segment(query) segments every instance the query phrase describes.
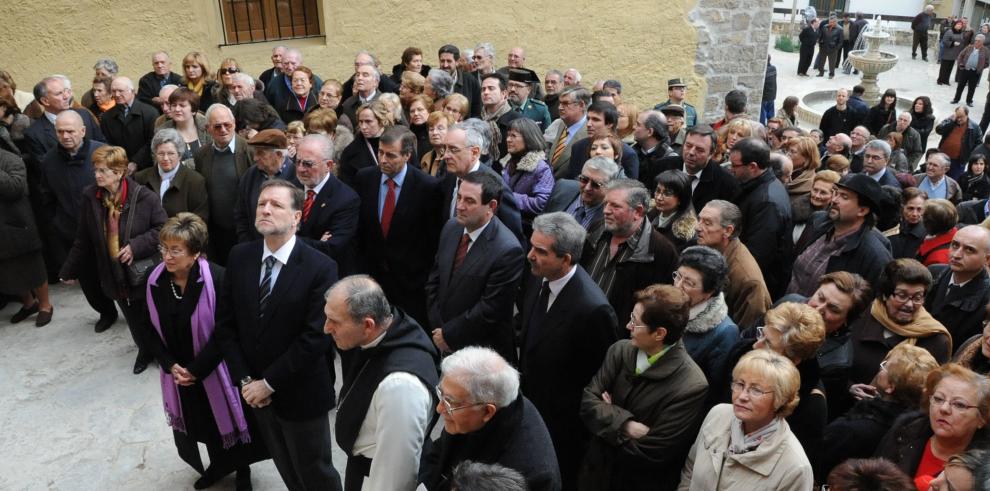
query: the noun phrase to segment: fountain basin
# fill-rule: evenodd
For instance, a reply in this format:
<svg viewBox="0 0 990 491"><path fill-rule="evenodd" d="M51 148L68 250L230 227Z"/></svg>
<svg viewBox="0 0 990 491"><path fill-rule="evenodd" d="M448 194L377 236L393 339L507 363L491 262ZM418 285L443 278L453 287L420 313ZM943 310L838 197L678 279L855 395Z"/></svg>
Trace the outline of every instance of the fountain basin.
<svg viewBox="0 0 990 491"><path fill-rule="evenodd" d="M819 127L822 116L826 110L835 105L835 99L837 90L819 90L812 91L801 96L796 110L799 121L808 127L815 128ZM897 97L896 110L898 114L904 111L910 111L914 100Z"/></svg>
<svg viewBox="0 0 990 491"><path fill-rule="evenodd" d="M853 66L860 71L866 73L872 73L876 74L888 71L894 67L898 60L898 56L884 51L868 52L868 50L857 50L849 52L848 58Z"/></svg>

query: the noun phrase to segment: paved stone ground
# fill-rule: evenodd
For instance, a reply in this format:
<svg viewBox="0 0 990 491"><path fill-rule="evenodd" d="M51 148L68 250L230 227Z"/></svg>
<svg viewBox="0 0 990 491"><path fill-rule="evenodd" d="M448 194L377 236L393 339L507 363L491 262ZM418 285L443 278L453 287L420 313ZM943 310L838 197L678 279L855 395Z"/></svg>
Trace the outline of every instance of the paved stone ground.
<svg viewBox="0 0 990 491"><path fill-rule="evenodd" d="M0 430L0 490L165 490L190 489L198 474L177 457L170 429L165 423L156 365L137 377L131 373L136 350L122 317L110 330L97 334L92 329L98 315L90 309L78 287L56 285L51 288L55 309L53 322L44 328L34 328L33 318L12 326L8 320L21 305L16 302L0 311ZM285 489L271 460L252 465L254 489ZM335 445L334 463L343 476L344 455ZM234 489L232 474L211 489ZM208 459L203 448L204 464Z"/></svg>

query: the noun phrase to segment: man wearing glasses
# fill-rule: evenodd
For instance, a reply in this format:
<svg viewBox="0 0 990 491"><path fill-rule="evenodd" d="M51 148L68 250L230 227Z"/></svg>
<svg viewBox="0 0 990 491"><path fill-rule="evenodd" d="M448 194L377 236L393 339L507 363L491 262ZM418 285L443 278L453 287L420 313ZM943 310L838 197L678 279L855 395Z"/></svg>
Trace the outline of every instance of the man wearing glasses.
<svg viewBox="0 0 990 491"><path fill-rule="evenodd" d="M586 162L577 180L562 179L558 181L548 201L545 213L563 211L573 216L582 227L587 231L589 242L596 243L604 228L604 221L603 212L605 193L605 187L618 172L618 167L614 161L605 157L594 157Z"/></svg>
<svg viewBox="0 0 990 491"><path fill-rule="evenodd" d="M429 452L423 456L420 472L420 482L428 489L448 489L455 466L466 460L488 464L498 464L515 470L522 474L531 490L556 491L561 489L561 481L553 445L540 413L520 391L519 372L491 349L479 347L466 347L445 358L441 364L441 380L435 391L440 400L435 409L443 419L444 430Z"/></svg>
<svg viewBox="0 0 990 491"><path fill-rule="evenodd" d="M346 356L343 368L344 380L337 409L335 433L338 444L348 456L344 486L344 491L413 489L416 485L423 444L426 439L433 408L438 405L432 394L438 382L436 366L439 356L432 343L418 323L398 307L391 305L381 287L368 276L358 275L342 279L326 292L324 333L331 335L336 346Z"/></svg>
<svg viewBox="0 0 990 491"><path fill-rule="evenodd" d="M556 179L561 179L568 173L572 147L575 142L585 139L589 135L586 126L587 120L586 109L590 103L591 95L587 90L580 87L568 87L562 92L558 99L558 107L560 119L552 123L544 135L548 142L548 151L549 161Z"/></svg>

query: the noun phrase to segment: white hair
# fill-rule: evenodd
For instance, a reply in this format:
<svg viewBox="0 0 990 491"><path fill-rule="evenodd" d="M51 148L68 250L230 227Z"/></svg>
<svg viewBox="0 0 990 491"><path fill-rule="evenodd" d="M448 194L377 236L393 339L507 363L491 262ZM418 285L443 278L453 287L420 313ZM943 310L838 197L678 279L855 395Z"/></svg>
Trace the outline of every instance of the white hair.
<svg viewBox="0 0 990 491"><path fill-rule="evenodd" d="M462 385L468 393L472 402L492 403L498 408L503 408L509 405L517 399L519 392L519 372L497 353L489 348L473 346L468 346L457 351L441 361L441 377L452 379Z"/></svg>
<svg viewBox="0 0 990 491"><path fill-rule="evenodd" d="M490 59L495 59L496 55L495 49L492 43L486 43L479 43L475 48L475 53L479 50L484 50L486 56Z"/></svg>
<svg viewBox="0 0 990 491"><path fill-rule="evenodd" d="M210 121L211 117L215 112L220 111L228 113L233 120L234 116L230 108L223 104L219 103L214 103L207 108L205 115L207 121Z"/></svg>
<svg viewBox="0 0 990 491"><path fill-rule="evenodd" d="M234 79L242 81L246 86L250 87L255 85L254 79L249 74L242 72L238 72L233 75Z"/></svg>

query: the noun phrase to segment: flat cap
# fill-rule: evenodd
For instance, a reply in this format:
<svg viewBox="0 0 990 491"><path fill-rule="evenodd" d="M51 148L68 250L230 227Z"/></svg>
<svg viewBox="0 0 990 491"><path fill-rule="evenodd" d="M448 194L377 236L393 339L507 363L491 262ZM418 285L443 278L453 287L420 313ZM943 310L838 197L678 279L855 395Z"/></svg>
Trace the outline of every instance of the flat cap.
<svg viewBox="0 0 990 491"><path fill-rule="evenodd" d="M266 129L259 132L247 142L251 146L272 148L275 149L286 149L288 145L287 137L283 131L276 129Z"/></svg>
<svg viewBox="0 0 990 491"><path fill-rule="evenodd" d="M661 113L666 114L685 116L685 112L684 107L678 104L671 104L664 106L660 109Z"/></svg>

